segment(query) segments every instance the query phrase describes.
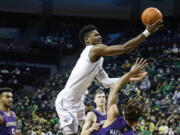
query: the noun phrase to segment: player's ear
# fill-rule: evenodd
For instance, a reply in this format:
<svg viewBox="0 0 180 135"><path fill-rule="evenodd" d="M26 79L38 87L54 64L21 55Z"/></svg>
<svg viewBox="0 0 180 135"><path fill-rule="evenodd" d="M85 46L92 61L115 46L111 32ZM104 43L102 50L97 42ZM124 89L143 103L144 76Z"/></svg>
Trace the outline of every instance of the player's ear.
<svg viewBox="0 0 180 135"><path fill-rule="evenodd" d="M96 95L94 98L94 104L96 101Z"/></svg>
<svg viewBox="0 0 180 135"><path fill-rule="evenodd" d="M86 36L84 38L85 43L89 44L87 43L89 43L89 38L90 37Z"/></svg>

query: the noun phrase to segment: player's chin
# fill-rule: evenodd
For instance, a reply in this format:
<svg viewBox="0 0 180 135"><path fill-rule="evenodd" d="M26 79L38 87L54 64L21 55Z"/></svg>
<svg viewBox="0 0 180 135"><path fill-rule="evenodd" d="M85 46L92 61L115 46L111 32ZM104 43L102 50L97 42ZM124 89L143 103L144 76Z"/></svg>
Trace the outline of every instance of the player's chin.
<svg viewBox="0 0 180 135"><path fill-rule="evenodd" d="M105 105L104 101L103 103L100 103L100 106L104 106Z"/></svg>

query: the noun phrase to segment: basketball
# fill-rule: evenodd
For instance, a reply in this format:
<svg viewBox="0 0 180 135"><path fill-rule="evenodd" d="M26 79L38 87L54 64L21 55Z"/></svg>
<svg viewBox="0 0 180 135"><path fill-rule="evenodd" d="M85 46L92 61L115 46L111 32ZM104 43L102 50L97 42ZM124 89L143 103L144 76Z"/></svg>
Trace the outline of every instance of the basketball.
<svg viewBox="0 0 180 135"><path fill-rule="evenodd" d="M142 12L141 17L141 19L142 23L146 26L149 22L149 24L153 24L155 22L159 19L161 18L162 20L162 14L160 10L156 8L152 7L148 8L147 8Z"/></svg>

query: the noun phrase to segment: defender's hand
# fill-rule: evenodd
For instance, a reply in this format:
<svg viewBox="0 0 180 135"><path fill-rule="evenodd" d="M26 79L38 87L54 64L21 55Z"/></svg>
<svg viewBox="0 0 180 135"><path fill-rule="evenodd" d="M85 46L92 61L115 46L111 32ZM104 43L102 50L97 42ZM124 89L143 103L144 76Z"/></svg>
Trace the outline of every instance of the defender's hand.
<svg viewBox="0 0 180 135"><path fill-rule="evenodd" d="M132 74L134 76L140 73L141 73L141 71L146 65L147 67L147 61L142 58L140 60L138 57L135 63L132 67L130 71Z"/></svg>
<svg viewBox="0 0 180 135"><path fill-rule="evenodd" d="M147 72L143 72L139 73L130 78L129 81L132 82L142 80L147 74Z"/></svg>

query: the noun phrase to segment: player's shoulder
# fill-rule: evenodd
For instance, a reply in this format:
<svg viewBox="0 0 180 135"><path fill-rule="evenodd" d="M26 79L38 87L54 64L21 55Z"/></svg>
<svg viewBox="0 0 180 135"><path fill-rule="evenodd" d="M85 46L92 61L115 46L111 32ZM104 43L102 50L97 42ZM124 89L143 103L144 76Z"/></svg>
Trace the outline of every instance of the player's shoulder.
<svg viewBox="0 0 180 135"><path fill-rule="evenodd" d="M106 49L108 46L107 46L103 44L97 44L93 46L90 51L90 55L89 55L92 62L97 61L97 59L98 59L102 56L104 56L103 53Z"/></svg>
<svg viewBox="0 0 180 135"><path fill-rule="evenodd" d="M11 110L10 112L13 114L15 114L15 112Z"/></svg>
<svg viewBox="0 0 180 135"><path fill-rule="evenodd" d="M13 111L11 111L11 114L13 114L13 116L17 117L15 112Z"/></svg>
<svg viewBox="0 0 180 135"><path fill-rule="evenodd" d="M87 117L96 117L96 115L94 111L91 111L87 113Z"/></svg>
<svg viewBox="0 0 180 135"><path fill-rule="evenodd" d="M107 47L107 45L103 44L97 44L93 46L93 48L98 47Z"/></svg>
<svg viewBox="0 0 180 135"><path fill-rule="evenodd" d="M100 52L106 49L107 47L108 49L108 46L104 44L98 44L94 45L91 49L91 51L96 52L99 54L99 52Z"/></svg>
<svg viewBox="0 0 180 135"><path fill-rule="evenodd" d="M91 52L93 52L96 53L94 52L98 53L107 48L109 46L102 44L98 44L94 45L91 49Z"/></svg>
<svg viewBox="0 0 180 135"><path fill-rule="evenodd" d="M94 121L94 119L95 121L97 117L96 114L92 111L91 111L87 113L86 118L86 119L90 119Z"/></svg>

